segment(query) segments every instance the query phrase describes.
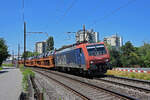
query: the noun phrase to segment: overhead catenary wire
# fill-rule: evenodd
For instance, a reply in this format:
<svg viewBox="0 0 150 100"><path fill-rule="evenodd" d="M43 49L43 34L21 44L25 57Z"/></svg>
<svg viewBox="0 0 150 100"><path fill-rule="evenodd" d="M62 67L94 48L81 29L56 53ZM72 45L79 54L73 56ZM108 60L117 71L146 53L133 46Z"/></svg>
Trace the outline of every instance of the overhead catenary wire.
<svg viewBox="0 0 150 100"><path fill-rule="evenodd" d="M56 19L56 24L59 24L69 12L75 4L77 1L78 0L72 0L71 4L70 4L63 14L64 15L60 16L60 17L57 21ZM66 40L70 40L71 37L69 35L69 39L63 39ZM50 27L48 26L47 24L46 28ZM57 32L52 32L55 33ZM66 32L61 32L64 33ZM57 10L57 9L56 8L56 10ZM49 31L49 33L50 33L50 32Z"/></svg>
<svg viewBox="0 0 150 100"><path fill-rule="evenodd" d="M69 7L67 8L63 15L64 16L61 16L59 20L56 22L57 24L61 22L60 21L64 20L63 19L67 14L67 12L68 14L71 9L72 7L73 9L73 7L77 1L78 0L73 0Z"/></svg>
<svg viewBox="0 0 150 100"><path fill-rule="evenodd" d="M137 0L129 0L128 2L119 7L115 9L109 13L105 15L101 18L93 21L93 27L95 25L100 21L105 19L114 14L120 10L126 7L132 3L136 1Z"/></svg>

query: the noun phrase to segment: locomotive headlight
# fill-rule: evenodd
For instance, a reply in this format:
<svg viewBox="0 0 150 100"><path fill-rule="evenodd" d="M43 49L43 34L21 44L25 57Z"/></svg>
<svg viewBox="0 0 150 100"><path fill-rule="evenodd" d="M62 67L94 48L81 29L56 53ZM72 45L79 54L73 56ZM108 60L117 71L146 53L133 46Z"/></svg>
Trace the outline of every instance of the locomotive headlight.
<svg viewBox="0 0 150 100"><path fill-rule="evenodd" d="M95 61L90 61L90 64L93 64L94 62Z"/></svg>
<svg viewBox="0 0 150 100"><path fill-rule="evenodd" d="M105 59L105 62L108 62L109 60L110 59Z"/></svg>

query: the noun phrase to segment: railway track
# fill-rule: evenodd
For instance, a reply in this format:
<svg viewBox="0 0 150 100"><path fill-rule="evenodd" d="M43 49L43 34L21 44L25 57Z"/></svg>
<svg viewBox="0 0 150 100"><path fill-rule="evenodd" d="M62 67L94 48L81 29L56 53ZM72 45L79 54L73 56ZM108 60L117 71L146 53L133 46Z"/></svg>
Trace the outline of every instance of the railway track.
<svg viewBox="0 0 150 100"><path fill-rule="evenodd" d="M126 95L119 93L118 92L103 88L98 86L82 80L74 78L71 77L66 74L58 72L38 69L33 69L33 71L34 71L41 74L46 77L58 83L65 88L72 92L76 95L83 99L84 100L137 100L136 98Z"/></svg>
<svg viewBox="0 0 150 100"><path fill-rule="evenodd" d="M134 80L131 79L119 77L117 77L111 76L113 77L109 76L108 77L102 78L95 78L95 80L97 80L109 83L121 86L131 89L137 90L141 92L150 93L150 82L146 81L138 80L132 79Z"/></svg>
<svg viewBox="0 0 150 100"><path fill-rule="evenodd" d="M124 80L135 82L142 83L142 84L146 84L150 85L150 81L137 79L131 78L122 77L110 75L105 75L105 77L111 78L115 79Z"/></svg>
<svg viewBox="0 0 150 100"><path fill-rule="evenodd" d="M44 76L50 79L64 87L66 89L72 92L76 95L80 97L81 99L86 100L91 100L89 98L83 95L77 91L73 89L66 85L54 78L49 76L49 75L38 70L33 70L38 73L39 73Z"/></svg>

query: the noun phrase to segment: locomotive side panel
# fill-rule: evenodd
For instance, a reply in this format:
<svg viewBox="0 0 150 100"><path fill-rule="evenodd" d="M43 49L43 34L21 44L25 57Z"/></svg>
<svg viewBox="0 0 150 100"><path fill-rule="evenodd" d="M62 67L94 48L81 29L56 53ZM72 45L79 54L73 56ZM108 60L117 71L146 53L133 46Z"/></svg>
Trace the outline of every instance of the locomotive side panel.
<svg viewBox="0 0 150 100"><path fill-rule="evenodd" d="M55 60L55 64L57 68L59 66L60 67L64 67L77 68L81 68L85 67L85 60L83 52L80 52L82 51L78 48L79 49L75 49L68 51L67 51L60 53L56 54Z"/></svg>

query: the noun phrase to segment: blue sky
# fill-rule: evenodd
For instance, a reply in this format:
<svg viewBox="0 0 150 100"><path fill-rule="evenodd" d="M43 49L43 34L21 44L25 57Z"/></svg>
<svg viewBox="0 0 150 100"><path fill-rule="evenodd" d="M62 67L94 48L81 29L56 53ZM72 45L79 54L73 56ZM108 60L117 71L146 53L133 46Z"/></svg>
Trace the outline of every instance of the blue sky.
<svg viewBox="0 0 150 100"><path fill-rule="evenodd" d="M40 32L38 31L47 32L51 36L53 36L55 41L55 47L58 48L64 45L74 43L75 39L73 33L71 36L71 40L68 40L68 36L66 32L75 32L80 29L81 29L83 24L85 24L87 29L93 28L95 31L99 32L101 41L104 37L109 36L117 32L121 36L122 36L125 44L126 41L130 41L136 46L141 46L144 41L150 43L150 8L149 3L150 5L150 0L24 0L25 2L24 13L24 17L27 24L27 32ZM23 50L23 31L22 4L22 0L0 0L0 37L3 37L8 45L10 53L13 49L17 54L17 46L19 42L21 46L21 53ZM47 36L44 34L27 34L27 50L34 50L35 46L34 47L35 42L39 41L43 41L47 39Z"/></svg>

